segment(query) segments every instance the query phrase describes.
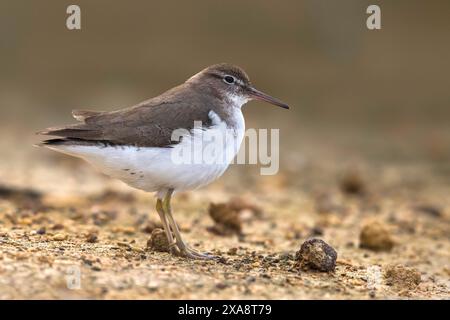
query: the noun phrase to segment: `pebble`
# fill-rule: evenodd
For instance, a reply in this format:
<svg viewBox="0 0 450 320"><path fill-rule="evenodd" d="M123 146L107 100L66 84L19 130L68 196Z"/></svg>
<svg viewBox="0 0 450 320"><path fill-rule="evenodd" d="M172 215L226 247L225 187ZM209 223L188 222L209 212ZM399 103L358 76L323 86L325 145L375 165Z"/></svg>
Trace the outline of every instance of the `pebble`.
<svg viewBox="0 0 450 320"><path fill-rule="evenodd" d="M310 231L310 236L322 236L324 234L324 230L320 227L317 226L313 227Z"/></svg>
<svg viewBox="0 0 450 320"><path fill-rule="evenodd" d="M239 211L234 208L227 203L221 203L217 204L211 203L208 210L210 216L215 223L214 227L209 230L213 232L220 235L241 234L242 228L242 223L239 215Z"/></svg>
<svg viewBox="0 0 450 320"><path fill-rule="evenodd" d="M89 233L86 237L86 242L90 243L94 243L97 242L98 238L97 234L93 233Z"/></svg>
<svg viewBox="0 0 450 320"><path fill-rule="evenodd" d="M365 225L362 229L360 235L360 247L362 248L369 249L375 251L389 251L394 247L395 243L387 227L383 224L379 222L372 222Z"/></svg>
<svg viewBox="0 0 450 320"><path fill-rule="evenodd" d="M52 240L57 241L63 241L67 239L69 237L66 234L58 233L54 235L53 234Z"/></svg>
<svg viewBox="0 0 450 320"><path fill-rule="evenodd" d="M331 272L335 270L337 256L337 252L332 247L322 240L313 238L314 239L309 239L302 244L300 250L296 254L297 266L304 270L311 269L317 270L323 272Z"/></svg>
<svg viewBox="0 0 450 320"><path fill-rule="evenodd" d="M101 267L97 265L93 265L91 268L91 270L96 271L101 271Z"/></svg>
<svg viewBox="0 0 450 320"><path fill-rule="evenodd" d="M340 184L340 188L342 192L351 195L356 195L361 196L365 194L366 194L367 190L366 189L366 185L361 176L359 172L355 171L351 171L344 173L345 174L341 177Z"/></svg>
<svg viewBox="0 0 450 320"><path fill-rule="evenodd" d="M54 230L60 230L64 229L64 225L59 223L55 224L52 226L53 231Z"/></svg>
<svg viewBox="0 0 450 320"><path fill-rule="evenodd" d="M117 245L121 247L130 247L129 243L120 241L116 243L118 244Z"/></svg>
<svg viewBox="0 0 450 320"><path fill-rule="evenodd" d="M133 246L131 247L132 251L133 251L137 253L141 253L142 254L146 252L142 249L138 247Z"/></svg>
<svg viewBox="0 0 450 320"><path fill-rule="evenodd" d="M229 285L226 283L220 282L216 284L216 288L220 290L226 289Z"/></svg>

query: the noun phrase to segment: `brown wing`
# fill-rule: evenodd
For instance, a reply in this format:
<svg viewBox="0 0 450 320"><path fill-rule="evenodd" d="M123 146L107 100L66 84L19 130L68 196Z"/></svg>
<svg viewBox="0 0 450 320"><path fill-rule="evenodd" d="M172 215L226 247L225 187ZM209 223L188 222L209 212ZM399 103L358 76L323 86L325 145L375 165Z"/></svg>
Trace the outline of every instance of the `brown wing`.
<svg viewBox="0 0 450 320"><path fill-rule="evenodd" d="M180 94L185 90L181 85L177 91L173 89L158 97L151 99L133 107L111 112L97 112L76 110L72 113L76 119L84 122L61 127L50 128L38 133L40 134L57 136L65 138L67 143L71 140L86 143L107 143L119 145L132 145L140 147L167 147L176 143L171 138L173 130L180 128L191 130L194 126L194 121L201 121L204 127L210 126L211 121L208 115L210 109L206 105L207 101L200 95L192 93L189 89L185 94ZM47 145L50 141L61 143L62 139L44 141Z"/></svg>

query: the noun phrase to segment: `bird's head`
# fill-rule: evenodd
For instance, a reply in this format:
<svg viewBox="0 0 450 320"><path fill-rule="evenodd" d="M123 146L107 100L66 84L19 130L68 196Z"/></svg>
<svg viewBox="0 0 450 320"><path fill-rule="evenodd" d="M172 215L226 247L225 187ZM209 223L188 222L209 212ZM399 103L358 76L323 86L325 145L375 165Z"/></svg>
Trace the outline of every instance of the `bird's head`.
<svg viewBox="0 0 450 320"><path fill-rule="evenodd" d="M248 76L244 70L236 66L229 64L223 63L210 66L196 74L187 80L188 83L194 83L207 88L213 92L221 98L229 101L236 106L240 107L248 101L255 99L265 101L272 104L289 110L289 106L283 102L260 91L253 87Z"/></svg>

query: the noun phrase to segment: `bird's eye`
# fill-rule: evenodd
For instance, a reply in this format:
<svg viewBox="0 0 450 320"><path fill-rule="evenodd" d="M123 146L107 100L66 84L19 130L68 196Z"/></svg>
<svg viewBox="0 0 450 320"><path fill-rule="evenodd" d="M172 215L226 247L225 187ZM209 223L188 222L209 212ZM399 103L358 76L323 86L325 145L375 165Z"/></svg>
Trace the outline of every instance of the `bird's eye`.
<svg viewBox="0 0 450 320"><path fill-rule="evenodd" d="M228 84L233 84L235 82L235 78L232 76L227 75L227 76L224 77L224 81Z"/></svg>

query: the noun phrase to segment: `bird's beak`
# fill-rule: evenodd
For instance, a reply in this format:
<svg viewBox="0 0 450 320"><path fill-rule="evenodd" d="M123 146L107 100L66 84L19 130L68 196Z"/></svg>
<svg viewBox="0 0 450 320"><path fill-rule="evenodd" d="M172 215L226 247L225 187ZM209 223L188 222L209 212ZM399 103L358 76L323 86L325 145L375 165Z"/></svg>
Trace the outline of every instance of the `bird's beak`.
<svg viewBox="0 0 450 320"><path fill-rule="evenodd" d="M264 101L277 106L287 109L289 109L289 106L280 100L279 100L264 93L252 87L249 87L249 94L251 98Z"/></svg>

